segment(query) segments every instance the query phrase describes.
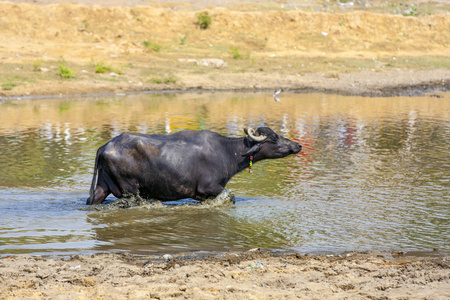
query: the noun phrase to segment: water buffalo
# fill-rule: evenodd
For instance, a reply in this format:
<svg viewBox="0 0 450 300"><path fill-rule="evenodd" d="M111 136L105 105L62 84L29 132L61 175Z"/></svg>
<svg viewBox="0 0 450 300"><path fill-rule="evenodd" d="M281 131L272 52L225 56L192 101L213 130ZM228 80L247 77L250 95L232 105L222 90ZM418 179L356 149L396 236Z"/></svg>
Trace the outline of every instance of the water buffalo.
<svg viewBox="0 0 450 300"><path fill-rule="evenodd" d="M124 133L114 138L98 149L95 161L94 174L90 191L90 196L85 203L89 205L102 203L110 193L119 198L128 195L138 195L144 198L152 198L164 201L192 198L201 201L220 194L229 180L236 174L260 160L280 158L300 152L302 147L298 143L277 135L274 131L267 127L261 127L256 130L249 128L244 130L247 136L239 138L230 138L211 131L182 131L168 135Z"/></svg>

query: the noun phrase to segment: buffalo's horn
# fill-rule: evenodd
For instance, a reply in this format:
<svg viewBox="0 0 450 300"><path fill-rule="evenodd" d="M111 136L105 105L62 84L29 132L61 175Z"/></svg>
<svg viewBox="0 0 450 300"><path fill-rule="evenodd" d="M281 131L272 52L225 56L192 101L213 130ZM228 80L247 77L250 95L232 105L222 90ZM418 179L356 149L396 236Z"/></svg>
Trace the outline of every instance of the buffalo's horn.
<svg viewBox="0 0 450 300"><path fill-rule="evenodd" d="M267 136L262 135L260 136L255 136L255 130L252 128L247 128L243 130L251 139L257 142L261 142L268 138L267 137Z"/></svg>

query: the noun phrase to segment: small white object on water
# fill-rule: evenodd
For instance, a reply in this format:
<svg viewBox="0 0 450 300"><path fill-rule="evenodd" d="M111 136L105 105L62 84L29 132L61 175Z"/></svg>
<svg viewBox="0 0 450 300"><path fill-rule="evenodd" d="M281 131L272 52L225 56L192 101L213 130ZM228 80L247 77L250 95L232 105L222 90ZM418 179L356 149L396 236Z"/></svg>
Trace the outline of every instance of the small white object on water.
<svg viewBox="0 0 450 300"><path fill-rule="evenodd" d="M165 254L164 256L163 254L163 257L165 261L169 261L173 259L173 256L169 254Z"/></svg>
<svg viewBox="0 0 450 300"><path fill-rule="evenodd" d="M273 97L276 102L280 102L280 99L276 96L279 95L282 91L282 89L280 89L276 91L275 92L273 95Z"/></svg>

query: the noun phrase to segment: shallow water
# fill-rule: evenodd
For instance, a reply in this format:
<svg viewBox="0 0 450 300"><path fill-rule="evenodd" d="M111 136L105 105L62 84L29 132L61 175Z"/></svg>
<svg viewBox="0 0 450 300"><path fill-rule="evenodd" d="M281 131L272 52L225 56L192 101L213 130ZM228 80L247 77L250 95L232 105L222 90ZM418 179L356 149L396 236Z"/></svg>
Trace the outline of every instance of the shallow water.
<svg viewBox="0 0 450 300"><path fill-rule="evenodd" d="M0 254L25 253L87 253L101 251L132 251L138 253L158 253L197 251L223 251L259 247L271 249L291 249L301 252L339 252L364 249L379 250L429 251L435 248L450 252L450 94L409 98L369 98L316 94L280 94L281 103L275 102L269 93L212 93L208 94L153 94L96 98L44 99L0 102ZM304 150L296 156L257 163L253 167L254 173L243 172L235 176L227 186L236 196L236 205L190 205L191 201L183 201L184 205L153 204L125 209L102 210L86 206L96 149L113 137L124 131L144 133L168 133L186 129L210 129L230 137L240 137L245 126L257 127L261 125L269 126L281 135L300 142ZM115 201L111 195L107 202Z"/></svg>

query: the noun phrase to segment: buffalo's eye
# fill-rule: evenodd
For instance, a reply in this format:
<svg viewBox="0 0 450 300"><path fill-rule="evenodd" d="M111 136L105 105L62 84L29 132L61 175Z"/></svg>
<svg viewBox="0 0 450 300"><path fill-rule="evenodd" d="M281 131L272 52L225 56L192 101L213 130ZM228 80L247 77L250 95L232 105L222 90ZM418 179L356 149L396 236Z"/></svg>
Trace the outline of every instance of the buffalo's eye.
<svg viewBox="0 0 450 300"><path fill-rule="evenodd" d="M275 143L279 140L279 136L277 135L272 135L268 137L268 140L273 143Z"/></svg>

